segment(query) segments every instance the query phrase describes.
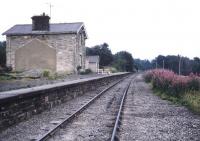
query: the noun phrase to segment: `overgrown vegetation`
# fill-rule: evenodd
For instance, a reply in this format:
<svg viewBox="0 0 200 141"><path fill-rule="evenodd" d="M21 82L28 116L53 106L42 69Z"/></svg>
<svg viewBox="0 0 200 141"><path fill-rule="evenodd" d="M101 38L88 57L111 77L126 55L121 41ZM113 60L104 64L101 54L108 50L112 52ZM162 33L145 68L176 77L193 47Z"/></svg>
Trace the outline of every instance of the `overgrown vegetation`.
<svg viewBox="0 0 200 141"><path fill-rule="evenodd" d="M174 103L175 104L181 105L185 106L194 112L198 114L200 114L200 91L190 91L182 93L183 94L178 97L170 95L169 96L166 92L156 89L154 89L154 94L160 97L160 98L164 100L168 100Z"/></svg>
<svg viewBox="0 0 200 141"><path fill-rule="evenodd" d="M83 75L89 74L92 73L91 69L85 69L84 71L80 71L80 74Z"/></svg>
<svg viewBox="0 0 200 141"><path fill-rule="evenodd" d="M14 78L12 76L0 75L0 81L8 80L12 80Z"/></svg>
<svg viewBox="0 0 200 141"><path fill-rule="evenodd" d="M168 70L160 69L154 69L156 70L151 70L146 72L145 76L145 80L148 82L151 82L153 86L153 88L155 88L168 93L170 95L178 96L184 92L189 91L196 91L200 90L200 77L196 76L197 75L192 74L188 76L185 76L177 75L173 72Z"/></svg>
<svg viewBox="0 0 200 141"><path fill-rule="evenodd" d="M187 106L189 108L194 111L198 113L200 113L200 77L192 74L188 76L181 76L177 75L173 72L168 70L156 69L154 70L147 71L144 77L146 82L147 82L151 83L155 94L159 96L163 99L169 100L175 103Z"/></svg>
<svg viewBox="0 0 200 141"><path fill-rule="evenodd" d="M50 71L49 70L45 70L42 72L42 76L45 77L50 77Z"/></svg>
<svg viewBox="0 0 200 141"><path fill-rule="evenodd" d="M0 73L0 81L9 80L16 80L17 79L16 74L17 73L14 72L10 73Z"/></svg>
<svg viewBox="0 0 200 141"><path fill-rule="evenodd" d="M53 72L50 70L45 69L44 71L43 69L42 76L43 77L47 79L52 80L53 80L61 78L63 78L67 75L69 74L66 72L59 73Z"/></svg>
<svg viewBox="0 0 200 141"><path fill-rule="evenodd" d="M5 67L6 63L6 42L4 41L2 42L0 42L0 65L1 67Z"/></svg>

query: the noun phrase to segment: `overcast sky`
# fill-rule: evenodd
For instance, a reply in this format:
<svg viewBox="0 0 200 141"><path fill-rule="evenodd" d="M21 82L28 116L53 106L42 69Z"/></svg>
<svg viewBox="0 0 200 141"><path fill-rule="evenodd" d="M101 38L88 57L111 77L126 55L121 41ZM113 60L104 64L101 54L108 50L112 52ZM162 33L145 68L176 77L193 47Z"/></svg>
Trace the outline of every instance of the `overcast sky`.
<svg viewBox="0 0 200 141"><path fill-rule="evenodd" d="M86 46L93 46L104 42L108 43L113 53L124 50L131 52L134 58L148 59L152 59L160 54L165 55L178 55L178 54L192 58L196 56L200 58L200 0L7 0L1 1L0 16L1 20L0 25L0 33L2 33L11 27L16 24L31 24L31 16L42 14L43 11L49 14L50 9L48 3L53 4L52 11L51 23L78 22L84 22L89 38L86 42ZM5 40L5 36L0 36L0 40Z"/></svg>

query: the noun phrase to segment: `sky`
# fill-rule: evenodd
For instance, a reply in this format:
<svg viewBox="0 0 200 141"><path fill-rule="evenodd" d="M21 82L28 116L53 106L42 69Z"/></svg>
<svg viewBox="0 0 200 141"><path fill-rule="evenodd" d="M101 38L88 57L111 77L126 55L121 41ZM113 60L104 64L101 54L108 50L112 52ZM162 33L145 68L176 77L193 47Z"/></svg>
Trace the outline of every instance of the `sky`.
<svg viewBox="0 0 200 141"><path fill-rule="evenodd" d="M88 36L89 37L86 42L86 46L91 47L105 42L109 44L109 48L115 53L119 51L127 51L131 53L134 58L147 59L152 59L159 55L177 55L186 56L190 58L196 57L200 57L200 0L16 0L7 0L1 2L0 13L1 20L0 25L0 33L2 33L16 24L31 24L31 17L34 15L39 15L44 12L50 15L50 9L49 2L52 6L51 11L51 23L82 22L84 22ZM5 40L5 36L0 35L0 41Z"/></svg>

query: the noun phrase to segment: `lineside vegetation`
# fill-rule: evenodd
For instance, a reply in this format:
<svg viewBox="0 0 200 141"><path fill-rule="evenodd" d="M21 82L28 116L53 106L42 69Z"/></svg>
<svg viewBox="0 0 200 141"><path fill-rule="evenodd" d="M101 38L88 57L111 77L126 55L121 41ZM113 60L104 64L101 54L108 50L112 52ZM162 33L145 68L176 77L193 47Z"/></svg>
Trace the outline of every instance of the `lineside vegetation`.
<svg viewBox="0 0 200 141"><path fill-rule="evenodd" d="M144 77L146 82L151 83L154 93L159 96L163 99L166 99L171 101L175 103L181 104L186 106L195 112L200 114L200 77L197 75L191 74L188 76L186 76L178 75L173 72L169 70L159 69L153 69L155 70L150 70L145 73Z"/></svg>

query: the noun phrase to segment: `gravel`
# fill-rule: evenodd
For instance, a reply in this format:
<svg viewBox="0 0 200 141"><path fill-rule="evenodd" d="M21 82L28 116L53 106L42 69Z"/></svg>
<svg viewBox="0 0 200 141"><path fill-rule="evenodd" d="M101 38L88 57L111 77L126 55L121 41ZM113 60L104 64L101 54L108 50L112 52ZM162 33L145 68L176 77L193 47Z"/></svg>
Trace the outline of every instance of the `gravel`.
<svg viewBox="0 0 200 141"><path fill-rule="evenodd" d="M64 120L64 118L68 117L79 108L91 99L98 93L107 87L109 86L103 86L99 88L98 88L94 91L92 91L88 92L81 96L75 98L67 102L55 107L50 110L34 116L30 119L28 120L15 125L5 130L0 133L0 141L28 141L36 139L54 127L59 123ZM108 84L111 85L112 83Z"/></svg>
<svg viewBox="0 0 200 141"><path fill-rule="evenodd" d="M120 129L118 134L121 141L132 141L130 140L145 141L149 140L158 141L166 141L170 140L179 141L200 141L200 116L194 114L184 107L172 104L171 102L161 99L152 93L149 85L145 83L142 77L142 74L138 74L132 83L128 92L124 107ZM124 90L128 83L133 78L128 78L103 95L92 104L75 119L64 128L57 132L49 141L80 141L84 140L89 141L102 141L107 140L111 137L111 133L113 128L116 116L121 99L123 90ZM0 141L21 141L34 139L41 135L49 129L53 127L58 123L62 121L64 117L69 116L74 111L95 95L97 91L93 92L89 92L82 96L76 98L39 115L36 115L27 121L18 124L0 133ZM103 87L98 89L98 91L103 90Z"/></svg>
<svg viewBox="0 0 200 141"><path fill-rule="evenodd" d="M62 129L53 136L49 141L100 141L104 141L108 140L111 136L116 117L123 93L128 84L128 82L132 79L130 78L123 80L122 82L111 89L104 94L92 104L75 119L64 128Z"/></svg>
<svg viewBox="0 0 200 141"><path fill-rule="evenodd" d="M200 116L192 113L186 108L181 106L175 105L170 102L161 99L157 96L153 95L149 85L145 84L142 78L142 75L138 75L135 81L131 86L127 98L126 102L124 106L124 112L122 120L122 124L120 128L120 140L125 141L135 140L140 141L152 140L155 141L167 141L171 140L178 141L178 140L185 141L192 141L190 140L199 141L200 139Z"/></svg>

